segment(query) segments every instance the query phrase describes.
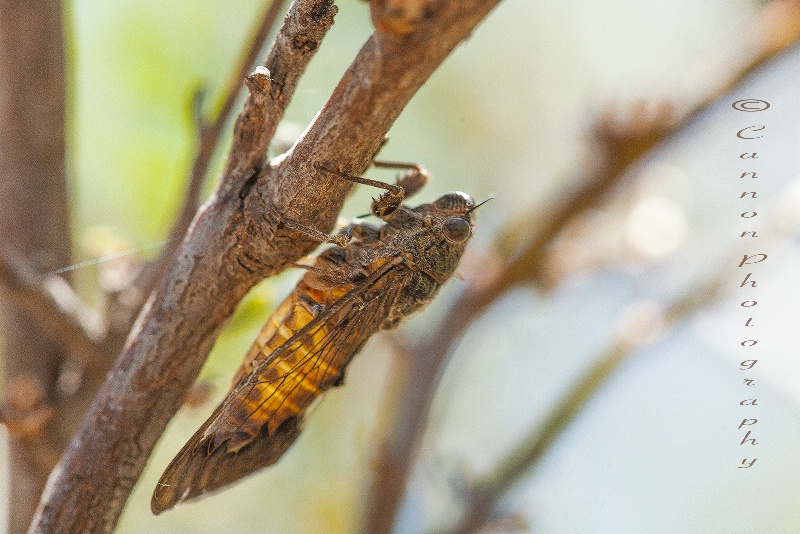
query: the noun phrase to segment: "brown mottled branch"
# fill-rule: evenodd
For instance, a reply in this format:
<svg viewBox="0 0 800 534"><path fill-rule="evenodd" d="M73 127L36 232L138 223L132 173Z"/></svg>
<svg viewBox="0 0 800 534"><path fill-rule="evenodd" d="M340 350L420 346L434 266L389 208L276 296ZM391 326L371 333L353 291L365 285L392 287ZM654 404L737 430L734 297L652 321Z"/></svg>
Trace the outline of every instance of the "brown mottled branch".
<svg viewBox="0 0 800 534"><path fill-rule="evenodd" d="M415 92L460 41L466 38L496 2L477 0L432 2L413 32L402 38L378 31L371 36L307 132L275 167L264 164L264 155L281 111L288 103L300 74L331 24L336 9L330 1L296 1L268 57L269 84L263 71L256 73L250 84L251 94L235 127L234 142L220 186L198 213L170 265L145 306L123 350L59 466L53 471L30 532L66 531L94 533L111 531L154 445L187 394L224 323L248 289L267 275L275 274L310 251L316 244L282 223L290 219L324 231L331 228L351 185L312 166L317 161L330 168L358 173L366 167L395 119Z"/></svg>
<svg viewBox="0 0 800 534"><path fill-rule="evenodd" d="M385 414L392 423L376 459L374 476L366 511L364 532L375 533L390 532L427 424L429 410L441 375L455 346L473 320L482 314L500 295L517 286L527 284L543 284L543 267L547 247L570 220L590 207L601 204L629 170L640 162L661 142L676 135L704 112L722 92L735 86L757 67L795 43L800 37L800 1L771 2L754 23L763 37L762 48L749 63L676 121L671 116L671 109L666 106L657 109L654 115L647 117L646 109L639 107L632 123L622 126L607 121L595 131L600 150L600 163L586 180L565 196L546 217L533 216L516 225L509 223L507 234L498 238L499 243L520 233L520 228L534 228L525 244L509 259L499 273L470 280L455 300L435 333L399 356L400 367L392 382L396 384L387 396ZM778 21L785 25L779 33L770 31Z"/></svg>

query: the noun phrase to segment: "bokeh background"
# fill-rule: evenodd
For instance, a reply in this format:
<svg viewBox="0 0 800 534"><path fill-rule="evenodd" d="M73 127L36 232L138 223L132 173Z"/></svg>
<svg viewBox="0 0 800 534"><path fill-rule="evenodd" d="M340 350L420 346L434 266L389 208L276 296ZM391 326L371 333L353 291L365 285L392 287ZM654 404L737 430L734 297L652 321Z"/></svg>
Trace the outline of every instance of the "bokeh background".
<svg viewBox="0 0 800 534"><path fill-rule="evenodd" d="M800 335L794 323L800 314L800 225L800 105L799 50L790 48L723 94L618 181L610 195L573 222L549 251L547 282L520 288L503 296L468 329L442 378L422 452L403 505L396 532L425 532L452 524L461 505L458 486L488 471L549 413L587 368L620 339L646 340L594 395L539 462L504 499L503 510L526 524L521 531L542 534L794 533L800 531ZM780 31L764 12L782 4L750 1L504 0L417 94L393 128L382 158L423 163L434 177L418 199L426 202L449 190L465 190L477 199L495 198L478 212L477 231L464 262L463 277L478 276L549 216L552 207L586 178L599 156L595 142L599 125L623 128L667 109L673 119L703 101L756 57L764 36ZM71 71L70 163L76 261L163 241L178 208L193 152L192 96L198 87L206 87L206 108L211 109L263 4L256 0L78 1L69 3ZM395 347L387 334L376 335L350 367L346 386L330 393L313 413L302 437L279 464L218 495L155 517L149 511L150 493L164 467L226 392L231 377L263 322L301 273L289 271L254 288L219 339L200 379L213 388L210 400L179 412L155 451L117 529L121 533L224 532L353 533L362 514ZM372 30L366 3L342 0L335 24L311 64L286 115L285 135L305 129ZM741 201L744 144L734 134L749 124L766 124L766 136L750 145L759 151L758 201ZM413 339L432 330L463 281L455 279L430 308L404 325L398 335ZM669 325L659 326L659 311L687 295L703 294L714 280L720 293ZM769 253L769 260L752 268L760 287L752 290L737 288L746 271L735 267L742 253ZM97 281L106 264L74 271L84 298L99 303ZM743 97L768 100L772 107L764 113L737 113L730 104ZM362 187L345 206L344 217L363 214L373 192ZM749 352L739 346L747 317L755 316L758 346ZM757 447L741 445L743 417L756 417ZM748 389L737 363L748 357L760 358ZM742 249L740 232L758 228L758 249ZM738 306L748 290L760 303L750 314ZM744 457L759 458L752 469L736 469ZM759 212L750 223L738 217L746 208ZM758 407L741 407L740 399L758 397ZM387 171L369 171L372 177L392 179ZM144 258L157 254L156 247L139 253Z"/></svg>

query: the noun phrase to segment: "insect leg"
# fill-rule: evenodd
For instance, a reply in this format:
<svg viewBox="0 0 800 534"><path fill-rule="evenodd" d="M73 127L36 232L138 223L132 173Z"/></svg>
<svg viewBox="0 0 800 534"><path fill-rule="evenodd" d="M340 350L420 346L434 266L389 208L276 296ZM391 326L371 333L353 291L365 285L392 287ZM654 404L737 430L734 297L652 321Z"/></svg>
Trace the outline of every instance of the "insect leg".
<svg viewBox="0 0 800 534"><path fill-rule="evenodd" d="M316 163L317 168L323 171L335 174L346 180L361 184L368 185L386 190L387 191L372 201L371 209L372 213L382 219L396 210L402 203L404 196L404 189L402 185L383 182L353 175L330 169Z"/></svg>
<svg viewBox="0 0 800 534"><path fill-rule="evenodd" d="M417 164L401 162L388 162L375 160L373 163L374 167L385 168L406 169L406 173L399 177L395 184L404 188L404 196L407 198L416 194L426 185L430 178L429 172L421 166Z"/></svg>
<svg viewBox="0 0 800 534"><path fill-rule="evenodd" d="M319 267L315 265L310 265L298 263L292 263L293 267L300 268L315 274L306 280L309 286L319 289L328 290L345 284L349 282L347 276L348 272L345 268L323 267Z"/></svg>
<svg viewBox="0 0 800 534"><path fill-rule="evenodd" d="M317 241L325 243L331 243L344 248L348 243L350 239L350 231L348 227L344 228L338 233L331 235L325 233L321 231L291 220L283 220L282 225L286 227L303 233Z"/></svg>
<svg viewBox="0 0 800 534"><path fill-rule="evenodd" d="M363 243L373 243L380 240L380 229L369 224L356 219L349 224L346 228L352 238Z"/></svg>

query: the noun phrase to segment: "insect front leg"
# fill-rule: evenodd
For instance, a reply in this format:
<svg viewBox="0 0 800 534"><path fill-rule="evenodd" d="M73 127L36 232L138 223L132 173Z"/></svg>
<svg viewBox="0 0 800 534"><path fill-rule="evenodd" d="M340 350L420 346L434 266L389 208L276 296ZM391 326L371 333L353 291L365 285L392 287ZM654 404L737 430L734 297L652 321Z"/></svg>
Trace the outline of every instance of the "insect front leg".
<svg viewBox="0 0 800 534"><path fill-rule="evenodd" d="M368 185L386 190L387 191L372 201L371 212L383 220L400 206L405 197L415 194L426 184L429 178L429 173L419 165L407 163L398 163L375 161L373 163L376 167L409 169L408 171L393 184L352 175L335 170L327 168L319 164L314 164L318 169L337 175L346 180L361 184Z"/></svg>
<svg viewBox="0 0 800 534"><path fill-rule="evenodd" d="M350 221L345 224L341 223L347 219L340 219L341 228L335 234L328 234L294 221L288 220L281 222L285 227L295 229L316 240L321 242L330 243L343 247L347 245L352 239L364 243L374 243L380 240L380 229L368 223L357 220Z"/></svg>
<svg viewBox="0 0 800 534"><path fill-rule="evenodd" d="M378 161L376 159L373 163L374 167L385 168L406 169L405 173L397 178L396 183L404 189L404 197L408 198L418 193L427 183L430 179L430 173L420 165L411 163Z"/></svg>

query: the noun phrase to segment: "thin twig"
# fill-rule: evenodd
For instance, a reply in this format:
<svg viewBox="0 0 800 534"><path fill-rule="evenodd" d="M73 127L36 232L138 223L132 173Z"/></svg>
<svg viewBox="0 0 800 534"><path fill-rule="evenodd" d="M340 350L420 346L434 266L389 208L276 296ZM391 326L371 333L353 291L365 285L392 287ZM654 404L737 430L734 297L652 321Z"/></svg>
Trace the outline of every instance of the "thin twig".
<svg viewBox="0 0 800 534"><path fill-rule="evenodd" d="M446 531L452 534L467 534L479 532L490 522L494 520L498 501L539 461L561 433L613 373L624 363L639 352L643 345L617 338L602 354L591 367L566 394L550 412L546 419L535 427L500 461L481 479L473 484L463 499L467 505L466 514L453 529ZM646 340L651 344L667 333L679 323L713 301L719 294L725 277L716 276L711 280L701 283L667 306L661 316L660 331Z"/></svg>
<svg viewBox="0 0 800 534"><path fill-rule="evenodd" d="M57 276L43 276L20 254L16 254L7 249L0 249L0 283L5 289L5 293L19 308L28 312L39 324L42 331L46 332L66 348L70 358L85 364L108 366L101 349L101 343L105 336L105 327L99 315L89 307L85 306L66 281Z"/></svg>

